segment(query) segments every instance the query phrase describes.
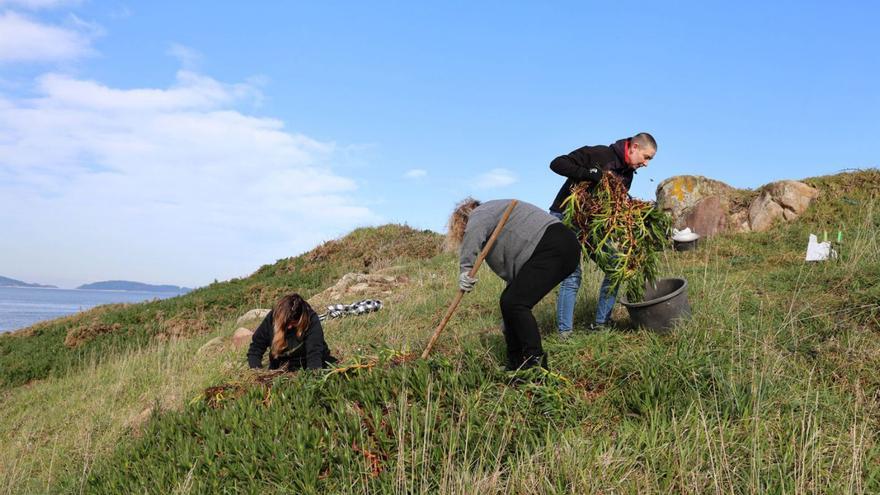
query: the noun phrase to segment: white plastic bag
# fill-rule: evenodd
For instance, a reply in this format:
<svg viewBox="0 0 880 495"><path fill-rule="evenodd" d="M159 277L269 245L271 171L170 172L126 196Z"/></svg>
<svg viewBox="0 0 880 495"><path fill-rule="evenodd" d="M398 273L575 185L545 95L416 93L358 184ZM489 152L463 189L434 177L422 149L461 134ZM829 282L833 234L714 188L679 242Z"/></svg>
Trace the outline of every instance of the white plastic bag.
<svg viewBox="0 0 880 495"><path fill-rule="evenodd" d="M816 235L810 233L809 237L805 261L823 261L830 258L837 259L837 253L831 247L831 242L827 241L819 243Z"/></svg>

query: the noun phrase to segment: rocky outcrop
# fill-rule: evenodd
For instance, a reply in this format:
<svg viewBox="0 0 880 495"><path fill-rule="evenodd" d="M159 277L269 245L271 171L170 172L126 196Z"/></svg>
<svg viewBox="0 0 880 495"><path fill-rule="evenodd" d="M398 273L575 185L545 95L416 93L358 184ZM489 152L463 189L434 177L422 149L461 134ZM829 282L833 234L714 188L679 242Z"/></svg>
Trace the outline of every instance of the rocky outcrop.
<svg viewBox="0 0 880 495"><path fill-rule="evenodd" d="M392 275L380 273L347 273L336 284L310 298L309 302L319 313L326 305L341 302L352 302L356 299L382 299L392 294L410 281L406 275Z"/></svg>
<svg viewBox="0 0 880 495"><path fill-rule="evenodd" d="M676 176L661 182L656 191L658 206L673 217L673 226L680 229L688 227L702 236L710 236L724 232L765 231L778 221L791 221L799 217L819 194L818 190L804 183L791 180L782 180L765 185L756 191L740 190L718 181L699 176Z"/></svg>

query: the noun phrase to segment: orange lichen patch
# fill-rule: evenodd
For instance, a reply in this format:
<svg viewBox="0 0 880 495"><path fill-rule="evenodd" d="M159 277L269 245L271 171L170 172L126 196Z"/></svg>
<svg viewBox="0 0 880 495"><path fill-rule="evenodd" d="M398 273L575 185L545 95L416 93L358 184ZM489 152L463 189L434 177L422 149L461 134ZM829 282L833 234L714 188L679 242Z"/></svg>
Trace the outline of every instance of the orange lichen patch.
<svg viewBox="0 0 880 495"><path fill-rule="evenodd" d="M693 192L695 185L693 178L688 176L677 178L673 181L671 195L675 197L680 202L684 201L685 194Z"/></svg>

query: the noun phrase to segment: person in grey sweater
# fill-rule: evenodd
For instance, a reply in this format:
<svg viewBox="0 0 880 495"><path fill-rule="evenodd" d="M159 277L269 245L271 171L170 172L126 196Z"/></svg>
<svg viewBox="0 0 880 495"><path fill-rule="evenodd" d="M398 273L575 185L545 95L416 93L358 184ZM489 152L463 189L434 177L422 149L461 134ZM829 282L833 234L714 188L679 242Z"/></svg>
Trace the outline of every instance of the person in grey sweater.
<svg viewBox="0 0 880 495"><path fill-rule="evenodd" d="M532 309L538 302L575 269L579 261L580 246L573 232L548 213L530 203L518 202L486 258L486 264L508 284L499 298L507 347L507 370L514 370L540 365L547 368L547 360L541 344L541 338ZM450 246L460 245L460 288L467 292L472 291L478 279L470 277L468 273L512 200L495 200L484 203L469 198L458 204L450 219L447 240Z"/></svg>

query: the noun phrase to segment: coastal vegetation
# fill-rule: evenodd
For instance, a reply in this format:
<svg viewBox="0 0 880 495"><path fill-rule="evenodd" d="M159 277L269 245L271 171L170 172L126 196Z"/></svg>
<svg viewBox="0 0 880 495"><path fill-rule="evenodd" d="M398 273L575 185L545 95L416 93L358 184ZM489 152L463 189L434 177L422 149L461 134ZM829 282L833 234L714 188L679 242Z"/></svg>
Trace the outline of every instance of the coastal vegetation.
<svg viewBox="0 0 880 495"><path fill-rule="evenodd" d="M541 302L535 310L550 358L550 373L533 370L515 379L498 369L504 352L496 300L503 282L484 271L479 288L467 296L429 360L415 359L457 287L455 253L443 253L441 235L395 225L361 229L304 254L263 266L249 277L214 284L173 299L128 305L109 305L0 337L0 490L10 493L207 493L609 493L880 493L880 288L880 171L874 169L804 180L822 194L798 220L758 233L720 235L702 242L698 251L659 253L658 274L688 279L693 316L665 336L630 328L588 334L582 327L594 311L600 275L589 263L577 308L575 336L565 342L554 337L553 297ZM387 298L382 312L326 322L324 335L341 362L338 370L289 374L255 373L246 369L244 350L204 345L235 330L236 317L294 290L312 298L348 272L405 272L409 282ZM803 262L808 233L843 230L839 260L817 263ZM625 324L627 314L618 307L614 317Z"/></svg>

